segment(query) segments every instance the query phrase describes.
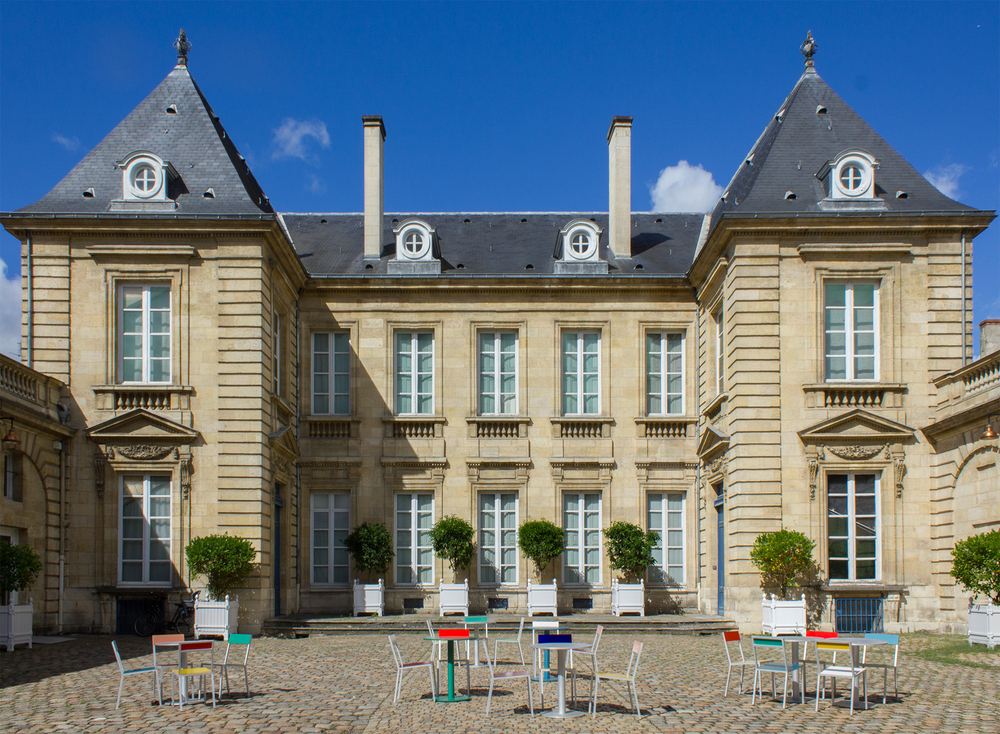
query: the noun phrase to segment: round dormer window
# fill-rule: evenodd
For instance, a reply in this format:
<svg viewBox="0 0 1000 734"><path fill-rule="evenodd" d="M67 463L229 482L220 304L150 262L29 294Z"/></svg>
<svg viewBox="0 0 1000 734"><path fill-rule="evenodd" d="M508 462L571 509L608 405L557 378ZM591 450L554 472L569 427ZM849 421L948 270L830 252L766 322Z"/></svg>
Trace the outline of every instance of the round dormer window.
<svg viewBox="0 0 1000 734"><path fill-rule="evenodd" d="M161 173L152 165L146 162L142 162L132 166L129 175L129 182L132 194L139 198L151 198L159 191L161 184Z"/></svg>
<svg viewBox="0 0 1000 734"><path fill-rule="evenodd" d="M420 259L425 255L429 246L429 241L425 234L419 230L413 229L406 232L403 238L403 242L404 256L408 259Z"/></svg>
<svg viewBox="0 0 1000 734"><path fill-rule="evenodd" d="M835 179L836 186L842 195L850 197L858 197L868 192L871 184L871 167L868 162L860 158L851 157L841 162L837 168Z"/></svg>
<svg viewBox="0 0 1000 734"><path fill-rule="evenodd" d="M586 260L591 259L596 248L596 239L591 233L584 230L576 230L570 235L569 252L570 257L575 260Z"/></svg>

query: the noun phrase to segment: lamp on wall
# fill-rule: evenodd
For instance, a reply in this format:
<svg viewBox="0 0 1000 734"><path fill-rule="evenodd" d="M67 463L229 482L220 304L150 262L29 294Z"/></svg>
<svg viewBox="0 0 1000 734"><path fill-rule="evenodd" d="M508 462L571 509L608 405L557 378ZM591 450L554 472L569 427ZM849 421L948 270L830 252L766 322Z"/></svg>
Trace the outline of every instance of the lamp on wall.
<svg viewBox="0 0 1000 734"><path fill-rule="evenodd" d="M992 415L988 415L987 424L986 428L980 438L983 440L995 440L998 436L997 432L993 428L991 423Z"/></svg>
<svg viewBox="0 0 1000 734"><path fill-rule="evenodd" d="M11 427L2 440L3 448L7 450L13 450L20 447L21 441L13 429L14 421L12 417L8 417L2 416L2 401L0 401L0 432L2 432L3 425L9 422Z"/></svg>

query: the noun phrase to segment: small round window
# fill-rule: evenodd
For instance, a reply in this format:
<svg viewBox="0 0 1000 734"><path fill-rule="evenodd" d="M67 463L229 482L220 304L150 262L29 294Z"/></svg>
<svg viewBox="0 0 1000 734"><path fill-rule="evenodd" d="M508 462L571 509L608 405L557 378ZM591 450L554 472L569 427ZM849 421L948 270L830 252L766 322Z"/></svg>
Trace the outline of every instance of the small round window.
<svg viewBox="0 0 1000 734"><path fill-rule="evenodd" d="M870 181L870 170L864 162L856 159L851 159L841 164L837 178L838 187L842 193L848 196L859 196L868 190Z"/></svg>
<svg viewBox="0 0 1000 734"><path fill-rule="evenodd" d="M570 256L574 259L581 260L588 259L592 256L594 249L594 237L589 233L583 230L579 230L572 233L570 239Z"/></svg>
<svg viewBox="0 0 1000 734"><path fill-rule="evenodd" d="M153 196L158 191L160 184L159 175L152 165L145 163L134 166L131 172L131 184L134 194L139 197L146 198Z"/></svg>
<svg viewBox="0 0 1000 734"><path fill-rule="evenodd" d="M409 259L417 259L421 257L426 253L427 247L427 239L422 231L414 230L410 230L405 235L403 241L404 255Z"/></svg>

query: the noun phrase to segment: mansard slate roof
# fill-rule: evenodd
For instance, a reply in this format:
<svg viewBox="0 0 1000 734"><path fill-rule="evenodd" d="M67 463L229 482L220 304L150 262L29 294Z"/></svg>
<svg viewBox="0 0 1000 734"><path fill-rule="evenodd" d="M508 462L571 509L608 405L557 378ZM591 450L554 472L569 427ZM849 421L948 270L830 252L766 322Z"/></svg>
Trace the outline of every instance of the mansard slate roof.
<svg viewBox="0 0 1000 734"><path fill-rule="evenodd" d="M101 214L109 211L111 202L122 198L122 171L114 165L135 151L149 151L170 163L179 174L179 180L171 182L167 197L176 200L178 209L158 217L182 218L188 215L273 215L274 211L249 168L185 66L177 65L159 85L42 199L15 212L19 214ZM203 196L209 188L214 190L214 199ZM92 187L94 197L84 197L83 192ZM176 113L167 113L168 105L176 105ZM135 212L122 215L134 218Z"/></svg>
<svg viewBox="0 0 1000 734"><path fill-rule="evenodd" d="M281 214L301 262L311 276L336 275L374 276L387 274L387 262L395 257L394 224L412 217L426 221L434 230L441 249L442 277L497 276L552 276L555 271L554 248L561 229L576 218L591 219L604 230L599 239L599 257L608 263L609 276L684 276L689 268L700 236L705 214L676 214L632 213L631 259L617 261L607 247L608 213L413 213L407 214L386 214L383 219L382 256L379 261L364 261L363 214Z"/></svg>
<svg viewBox="0 0 1000 734"><path fill-rule="evenodd" d="M886 211L892 213L957 213L978 211L954 201L941 193L920 174L825 83L813 69L808 68L764 130L733 177L713 211L711 225L713 230L723 216L752 217L762 215L801 215L820 211L818 203L826 197L825 185L816 177L823 166L847 150L863 150L878 160L878 167L875 172L876 196L884 201ZM795 199L785 199L788 190L796 195ZM896 191L903 191L907 198L896 198ZM860 212L859 216L873 216L869 212Z"/></svg>

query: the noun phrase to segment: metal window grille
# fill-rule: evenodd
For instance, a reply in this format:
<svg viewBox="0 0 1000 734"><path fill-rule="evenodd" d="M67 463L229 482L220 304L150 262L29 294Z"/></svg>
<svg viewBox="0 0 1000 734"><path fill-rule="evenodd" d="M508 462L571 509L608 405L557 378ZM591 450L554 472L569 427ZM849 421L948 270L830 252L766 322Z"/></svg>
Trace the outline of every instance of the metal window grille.
<svg viewBox="0 0 1000 734"><path fill-rule="evenodd" d="M573 598L573 609L586 610L593 609L593 598Z"/></svg>
<svg viewBox="0 0 1000 734"><path fill-rule="evenodd" d="M851 598L835 599L835 624L837 633L883 633L883 598Z"/></svg>
<svg viewBox="0 0 1000 734"><path fill-rule="evenodd" d="M509 610L509 598L488 598L488 610Z"/></svg>
<svg viewBox="0 0 1000 734"><path fill-rule="evenodd" d="M424 609L424 598L403 598L403 604L404 610L417 609Z"/></svg>
<svg viewBox="0 0 1000 734"><path fill-rule="evenodd" d="M134 625L137 617L149 610L156 610L161 616L164 614L165 598L152 598L134 599L120 598L116 600L116 625L115 634L134 634Z"/></svg>

